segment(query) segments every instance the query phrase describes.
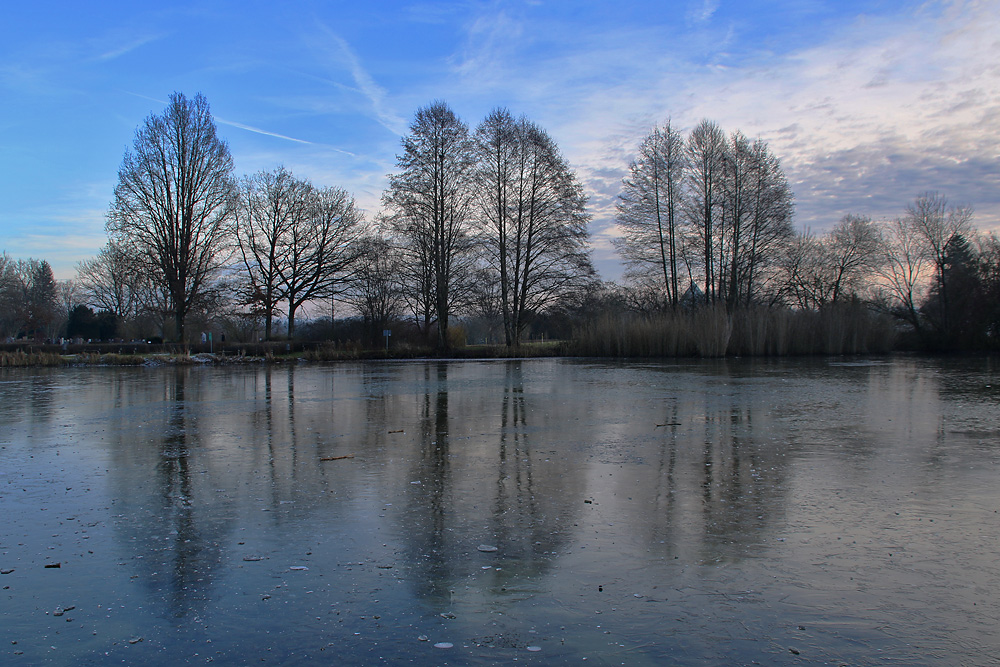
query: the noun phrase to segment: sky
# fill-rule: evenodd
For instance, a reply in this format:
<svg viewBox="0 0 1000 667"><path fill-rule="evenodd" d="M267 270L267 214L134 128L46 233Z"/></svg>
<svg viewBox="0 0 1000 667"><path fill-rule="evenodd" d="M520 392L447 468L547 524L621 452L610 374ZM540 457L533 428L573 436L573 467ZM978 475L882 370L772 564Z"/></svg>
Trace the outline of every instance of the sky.
<svg viewBox="0 0 1000 667"><path fill-rule="evenodd" d="M972 204L980 230L1000 228L1000 0L913 1L909 0L733 0L437 2L255 2L34 2L5 3L0 20L0 250L17 259L46 259L59 279L73 278L78 261L94 256L107 240L104 225L122 159L147 116L161 113L171 92L206 95L222 138L229 143L238 176L282 166L318 185L344 187L372 220L416 109L442 99L473 129L493 108L505 107L545 128L556 141L588 193L595 263L605 279L620 279L622 268L614 252L616 195L637 145L653 126L667 121L686 132L704 118L767 143L780 160L795 196L795 227L821 234L848 213L886 220L902 215L908 202L924 192L938 192L956 204Z"/></svg>

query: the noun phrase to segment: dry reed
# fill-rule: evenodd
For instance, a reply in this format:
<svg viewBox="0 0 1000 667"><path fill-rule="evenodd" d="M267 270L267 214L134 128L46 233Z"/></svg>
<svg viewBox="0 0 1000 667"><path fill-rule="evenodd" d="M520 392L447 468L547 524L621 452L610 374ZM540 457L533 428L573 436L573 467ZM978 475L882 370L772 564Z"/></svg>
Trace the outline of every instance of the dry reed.
<svg viewBox="0 0 1000 667"><path fill-rule="evenodd" d="M634 357L689 357L831 355L887 353L892 350L895 339L893 324L889 318L871 311L860 304L839 305L818 311L797 311L779 308L751 307L728 312L722 307L710 307L645 316L637 315L603 316L578 327L567 352L580 356Z"/></svg>
<svg viewBox="0 0 1000 667"><path fill-rule="evenodd" d="M60 354L45 352L26 352L22 350L0 351L0 367L18 367L41 366L59 366L67 362Z"/></svg>

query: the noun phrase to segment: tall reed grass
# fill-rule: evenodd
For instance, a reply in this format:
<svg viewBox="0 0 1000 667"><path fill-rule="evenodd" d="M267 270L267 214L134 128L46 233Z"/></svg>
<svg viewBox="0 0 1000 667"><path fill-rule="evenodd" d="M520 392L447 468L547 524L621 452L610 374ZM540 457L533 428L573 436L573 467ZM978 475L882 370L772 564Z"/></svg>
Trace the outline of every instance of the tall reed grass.
<svg viewBox="0 0 1000 667"><path fill-rule="evenodd" d="M22 350L14 350L12 351L0 351L0 367L55 366L64 365L65 360L60 354L45 352L26 352Z"/></svg>
<svg viewBox="0 0 1000 667"><path fill-rule="evenodd" d="M133 354L124 354L108 353L104 354L94 353L82 353L77 355L75 363L90 365L117 366L135 366L142 365L147 361L145 356Z"/></svg>
<svg viewBox="0 0 1000 667"><path fill-rule="evenodd" d="M873 312L860 304L837 305L818 311L802 311L779 308L751 307L728 312L723 306L712 306L648 316L634 314L605 315L577 327L567 352L580 356L637 357L695 357L877 354L891 351L895 340L894 325L889 317Z"/></svg>

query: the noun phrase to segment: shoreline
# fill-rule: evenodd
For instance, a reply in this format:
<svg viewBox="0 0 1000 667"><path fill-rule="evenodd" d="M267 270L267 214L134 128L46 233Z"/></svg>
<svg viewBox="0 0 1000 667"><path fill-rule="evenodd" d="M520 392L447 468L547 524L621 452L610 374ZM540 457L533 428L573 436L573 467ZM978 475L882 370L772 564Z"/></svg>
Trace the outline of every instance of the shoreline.
<svg viewBox="0 0 1000 667"><path fill-rule="evenodd" d="M129 367L161 368L168 366L182 367L260 365L284 365L292 363L330 363L360 361L500 361L548 358L583 359L589 358L619 361L684 360L697 361L754 359L763 360L817 358L875 360L895 357L964 358L986 358L995 356L988 352L938 353L934 354L909 351L893 351L886 353L848 354L752 355L732 355L716 357L683 356L665 357L620 357L572 354L552 346L543 351L536 349L507 350L502 346L486 350L477 347L452 350L448 355L436 355L430 352L399 354L386 354L384 350L307 352L281 355L253 355L203 352L132 354L102 353L58 354L43 352L0 353L0 370L20 368Z"/></svg>
<svg viewBox="0 0 1000 667"><path fill-rule="evenodd" d="M63 350L57 345L27 345L11 350L0 350L0 368L99 366L144 366L151 367L174 366L273 364L378 360L442 359L470 360L479 359L506 359L574 356L567 353L566 344L561 342L528 343L518 348L510 349L503 345L473 345L451 350L445 355L439 355L427 348L409 348L387 351L329 344L303 344L271 343L240 347L232 346L217 352L201 350L194 346L167 345L157 347L173 349L144 350L140 351L132 344L122 345L106 344L73 352Z"/></svg>

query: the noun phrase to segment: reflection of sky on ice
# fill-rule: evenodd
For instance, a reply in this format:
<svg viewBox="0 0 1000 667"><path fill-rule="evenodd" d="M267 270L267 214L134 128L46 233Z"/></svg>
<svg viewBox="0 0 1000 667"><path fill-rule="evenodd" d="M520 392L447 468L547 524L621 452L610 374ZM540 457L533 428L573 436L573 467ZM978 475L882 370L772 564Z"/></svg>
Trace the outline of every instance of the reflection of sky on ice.
<svg viewBox="0 0 1000 667"><path fill-rule="evenodd" d="M980 662L1000 648L987 630L999 621L1000 570L991 556L1000 532L997 520L998 411L988 362L895 361L876 364L738 361L625 364L540 360L507 362L406 362L320 366L6 371L0 378L3 471L0 475L0 506L8 521L0 537L1 600L0 649L30 660L100 661L101 657L158 664L255 656L282 663L327 655L354 662L429 661L575 663L579 661L685 664L840 660L863 664L875 654L924 663ZM440 640L455 644L446 654L432 645Z"/></svg>

